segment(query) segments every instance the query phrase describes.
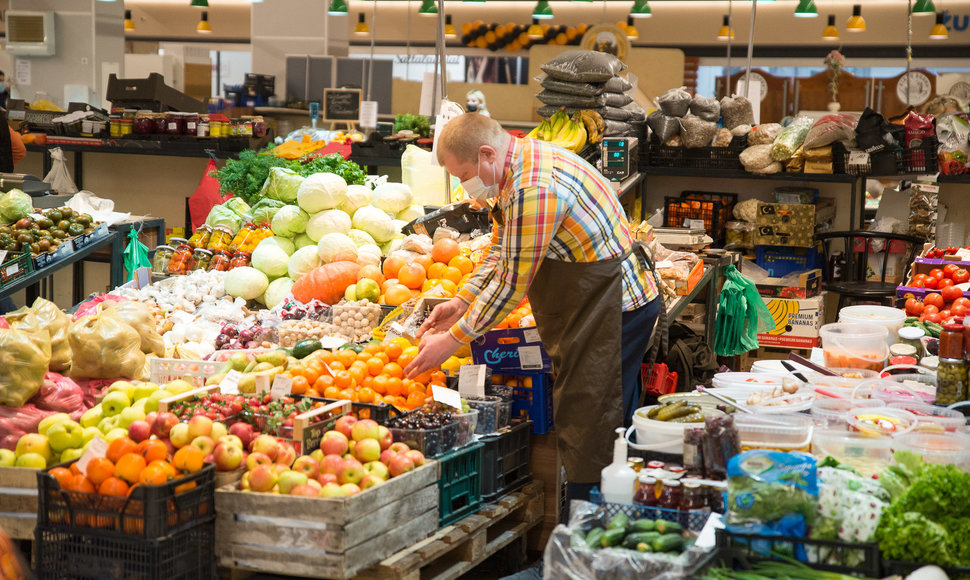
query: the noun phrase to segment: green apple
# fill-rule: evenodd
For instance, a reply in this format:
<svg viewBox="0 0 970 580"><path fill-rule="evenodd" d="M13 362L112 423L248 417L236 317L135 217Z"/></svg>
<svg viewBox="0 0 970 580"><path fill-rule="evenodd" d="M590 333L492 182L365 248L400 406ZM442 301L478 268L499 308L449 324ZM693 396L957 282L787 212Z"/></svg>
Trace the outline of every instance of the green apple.
<svg viewBox="0 0 970 580"><path fill-rule="evenodd" d="M159 409L159 402L172 396L172 393L164 389L160 389L155 392L146 399L144 399L146 402L144 407L146 412L157 412Z"/></svg>
<svg viewBox="0 0 970 580"><path fill-rule="evenodd" d="M63 463L72 461L80 458L84 454L86 450L83 446L79 448L73 448L65 449L60 455L60 462Z"/></svg>
<svg viewBox="0 0 970 580"><path fill-rule="evenodd" d="M79 422L84 428L96 426L103 418L102 405L99 403L84 413L81 417Z"/></svg>
<svg viewBox="0 0 970 580"><path fill-rule="evenodd" d="M14 467L16 460L16 454L12 451L8 449L0 449L0 467Z"/></svg>
<svg viewBox="0 0 970 580"><path fill-rule="evenodd" d="M117 381L108 387L107 393L116 392L123 392L130 401L133 398L135 385L130 382L126 381Z"/></svg>
<svg viewBox="0 0 970 580"><path fill-rule="evenodd" d="M106 442L110 443L110 442L120 438L127 437L128 433L126 429L118 428L114 428L107 432L103 438Z"/></svg>
<svg viewBox="0 0 970 580"><path fill-rule="evenodd" d="M63 421L70 420L70 416L65 413L56 413L43 419L38 425L38 432L42 435L46 435L48 430L54 425Z"/></svg>
<svg viewBox="0 0 970 580"><path fill-rule="evenodd" d="M17 456L33 453L41 456L45 462L49 460L54 456L47 437L36 433L29 433L22 436L18 441L15 452Z"/></svg>
<svg viewBox="0 0 970 580"><path fill-rule="evenodd" d="M144 420L146 416L145 412L136 407L128 407L123 410L119 416L120 418L117 424L118 427L126 429L135 421L140 420Z"/></svg>
<svg viewBox="0 0 970 580"><path fill-rule="evenodd" d="M53 452L60 453L67 449L78 448L82 446L84 442L84 428L76 422L69 419L68 420L59 422L48 429L47 435L50 446Z"/></svg>
<svg viewBox="0 0 970 580"><path fill-rule="evenodd" d="M132 401L138 401L148 397L159 389L158 385L149 382L147 383L140 383L134 387Z"/></svg>
<svg viewBox="0 0 970 580"><path fill-rule="evenodd" d="M101 436L102 432L95 426L89 427L84 427L84 443L86 444L92 440L97 436Z"/></svg>
<svg viewBox="0 0 970 580"><path fill-rule="evenodd" d="M178 379L165 384L162 389L172 394L180 394L197 388L194 384L182 379Z"/></svg>
<svg viewBox="0 0 970 580"><path fill-rule="evenodd" d="M120 415L113 417L106 417L99 423L97 427L102 433L106 433L111 430L117 427L118 423L120 420Z"/></svg>
<svg viewBox="0 0 970 580"><path fill-rule="evenodd" d="M101 403L102 409L102 414L106 417L112 417L120 414L123 410L131 405L131 400L129 396L119 390L107 393Z"/></svg>
<svg viewBox="0 0 970 580"><path fill-rule="evenodd" d="M146 407L149 401L148 397L134 402L130 408L135 409L147 414Z"/></svg>
<svg viewBox="0 0 970 580"><path fill-rule="evenodd" d="M47 466L47 462L42 455L35 453L26 453L17 457L15 464L16 467L20 467L36 469L45 469Z"/></svg>
<svg viewBox="0 0 970 580"><path fill-rule="evenodd" d="M356 299L359 300L365 299L376 304L378 302L380 295L380 287L377 282L368 278L363 278L356 283Z"/></svg>

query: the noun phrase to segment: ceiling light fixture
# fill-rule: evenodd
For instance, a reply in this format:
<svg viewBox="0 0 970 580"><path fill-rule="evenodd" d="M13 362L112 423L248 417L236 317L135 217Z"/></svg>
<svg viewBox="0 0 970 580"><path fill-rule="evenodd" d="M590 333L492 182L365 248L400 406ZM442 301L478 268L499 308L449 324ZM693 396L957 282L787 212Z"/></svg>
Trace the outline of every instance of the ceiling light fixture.
<svg viewBox="0 0 970 580"><path fill-rule="evenodd" d="M936 9L933 0L917 0L912 9L912 14L918 16L927 16L936 14Z"/></svg>
<svg viewBox="0 0 970 580"><path fill-rule="evenodd" d="M652 17L652 12L647 0L635 0L630 12L630 16L634 18L647 18Z"/></svg>
<svg viewBox="0 0 970 580"><path fill-rule="evenodd" d="M636 39L640 37L638 31L634 25L632 16L628 16L626 23L626 33L627 37L631 39Z"/></svg>
<svg viewBox="0 0 970 580"><path fill-rule="evenodd" d="M538 0L538 1L531 16L535 19L546 20L553 18L553 12L548 0Z"/></svg>
<svg viewBox="0 0 970 580"><path fill-rule="evenodd" d="M814 0L800 0L794 14L797 17L813 18L818 16L818 12Z"/></svg>
<svg viewBox="0 0 970 580"><path fill-rule="evenodd" d="M539 39L544 37L544 32L537 18L533 18L531 26L528 28L527 33L528 38L533 39Z"/></svg>
<svg viewBox="0 0 970 580"><path fill-rule="evenodd" d="M345 0L332 0L329 6L328 10L328 14L338 16L347 15L348 11L348 8Z"/></svg>
<svg viewBox="0 0 970 580"><path fill-rule="evenodd" d="M855 4L853 6L852 15L849 19L847 25L847 30L850 32L862 32L866 30L866 24L865 20L861 15L861 5Z"/></svg>
<svg viewBox="0 0 970 580"><path fill-rule="evenodd" d="M828 15L828 22L826 27L823 32L822 36L823 40L831 41L835 41L839 40L839 33L835 25L836 18L835 15Z"/></svg>
<svg viewBox="0 0 970 580"><path fill-rule="evenodd" d="M418 11L419 15L429 17L438 15L438 8L434 0L423 0L422 4Z"/></svg>
<svg viewBox="0 0 970 580"><path fill-rule="evenodd" d="M929 38L935 40L947 40L949 35L947 29L943 22L944 22L944 18L943 13L936 13L936 22L930 31Z"/></svg>
<svg viewBox="0 0 970 580"><path fill-rule="evenodd" d="M730 26L730 17L727 15L723 15L722 25L718 32L717 39L721 41L725 41L730 40L735 38L734 30Z"/></svg>
<svg viewBox="0 0 970 580"><path fill-rule="evenodd" d="M366 22L365 15L362 11L358 15L358 21L353 32L358 35L366 35L370 33L370 30Z"/></svg>
<svg viewBox="0 0 970 580"><path fill-rule="evenodd" d="M197 33L204 34L208 34L212 33L212 28L208 20L208 11L202 11L201 18L197 25L196 29Z"/></svg>
<svg viewBox="0 0 970 580"><path fill-rule="evenodd" d="M125 10L124 29L126 32L135 30L135 25L132 19L132 14L131 10Z"/></svg>
<svg viewBox="0 0 970 580"><path fill-rule="evenodd" d="M457 37L457 32L455 28L452 23L452 15L448 14L446 17L446 21L444 33L445 37L452 38Z"/></svg>
<svg viewBox="0 0 970 580"><path fill-rule="evenodd" d="M206 0L191 0L191 4L189 4L193 7L199 8L201 9L208 8L208 1Z"/></svg>

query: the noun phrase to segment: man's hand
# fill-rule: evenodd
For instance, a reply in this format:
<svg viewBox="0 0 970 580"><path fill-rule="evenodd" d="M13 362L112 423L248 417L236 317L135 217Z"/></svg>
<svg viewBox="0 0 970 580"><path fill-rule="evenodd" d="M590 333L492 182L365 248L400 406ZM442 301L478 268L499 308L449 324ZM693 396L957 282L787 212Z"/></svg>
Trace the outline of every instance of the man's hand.
<svg viewBox="0 0 970 580"><path fill-rule="evenodd" d="M412 378L440 365L460 347L461 343L452 336L450 332L444 331L428 334L422 338L419 347L419 353L411 363L404 370L407 377Z"/></svg>
<svg viewBox="0 0 970 580"><path fill-rule="evenodd" d="M444 303L437 305L419 329L416 335L417 338L422 338L427 332L432 334L446 332L452 327L465 312L468 308L469 304L460 298L456 297Z"/></svg>

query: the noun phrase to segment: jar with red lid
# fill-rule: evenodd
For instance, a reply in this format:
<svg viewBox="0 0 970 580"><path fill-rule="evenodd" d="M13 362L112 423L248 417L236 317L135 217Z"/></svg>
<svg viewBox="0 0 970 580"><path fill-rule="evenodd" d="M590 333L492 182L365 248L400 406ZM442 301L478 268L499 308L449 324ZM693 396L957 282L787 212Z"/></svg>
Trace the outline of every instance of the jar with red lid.
<svg viewBox="0 0 970 580"><path fill-rule="evenodd" d="M197 113L188 112L182 114L183 120L183 135L196 136L197 134L197 128L200 121L200 115Z"/></svg>
<svg viewBox="0 0 970 580"><path fill-rule="evenodd" d="M179 135L183 134L184 128L184 119L180 112L168 112L166 115L166 134L171 135Z"/></svg>
<svg viewBox="0 0 970 580"><path fill-rule="evenodd" d="M651 507L656 507L658 504L658 499L656 493L656 478L645 475L641 475L638 479L637 491L634 496L634 503L640 505Z"/></svg>
<svg viewBox="0 0 970 580"><path fill-rule="evenodd" d="M233 254L228 268L233 269L239 267L245 267L250 265L251 261L251 253L240 251Z"/></svg>
<svg viewBox="0 0 970 580"><path fill-rule="evenodd" d="M193 266L193 250L188 244L181 244L177 246L168 266L168 273L174 275L184 275L191 271Z"/></svg>
<svg viewBox="0 0 970 580"><path fill-rule="evenodd" d="M213 251L219 250L228 252L233 238L233 232L226 226L216 226L213 230L206 248Z"/></svg>
<svg viewBox="0 0 970 580"><path fill-rule="evenodd" d="M674 510L679 510L682 502L682 496L681 481L674 479L666 479L662 481L663 490L658 503L659 507Z"/></svg>
<svg viewBox="0 0 970 580"><path fill-rule="evenodd" d="M267 133L267 126L262 116L256 116L252 118L252 135L257 138L263 138Z"/></svg>
<svg viewBox="0 0 970 580"><path fill-rule="evenodd" d="M133 126L133 133L140 135L148 135L153 133L153 123L152 112L148 110L141 110L135 115Z"/></svg>
<svg viewBox="0 0 970 580"><path fill-rule="evenodd" d="M963 359L965 354L964 349L964 326L961 324L950 323L943 326L939 339L939 357L951 359Z"/></svg>
<svg viewBox="0 0 970 580"><path fill-rule="evenodd" d="M647 467L650 469L662 469L665 467L665 463L662 461L656 460L652 460L647 463Z"/></svg>
<svg viewBox="0 0 970 580"><path fill-rule="evenodd" d="M231 257L229 253L221 250L218 250L213 253L208 270L211 271L227 271L230 269Z"/></svg>

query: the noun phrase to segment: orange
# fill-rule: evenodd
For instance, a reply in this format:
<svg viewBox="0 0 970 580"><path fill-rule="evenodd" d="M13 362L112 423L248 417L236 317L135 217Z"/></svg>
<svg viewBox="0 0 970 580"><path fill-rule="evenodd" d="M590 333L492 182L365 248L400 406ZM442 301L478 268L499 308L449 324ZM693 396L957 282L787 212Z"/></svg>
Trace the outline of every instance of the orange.
<svg viewBox="0 0 970 580"><path fill-rule="evenodd" d="M403 369L401 365L397 363L389 363L384 366L382 373L391 377L402 378L403 376Z"/></svg>
<svg viewBox="0 0 970 580"><path fill-rule="evenodd" d="M403 391L403 382L401 378L395 377L389 377L387 383L387 395L394 397L399 396Z"/></svg>
<svg viewBox="0 0 970 580"><path fill-rule="evenodd" d="M404 259L398 256L389 256L383 261L382 272L386 278L398 278L398 272L405 263Z"/></svg>
<svg viewBox="0 0 970 580"><path fill-rule="evenodd" d="M138 480L141 483L145 485L160 485L166 483L169 479L167 471L160 464L156 464L146 467L140 472Z"/></svg>
<svg viewBox="0 0 970 580"><path fill-rule="evenodd" d="M319 358L320 362L326 365L330 365L334 360L334 355L332 351L326 350L321 349L315 353Z"/></svg>
<svg viewBox="0 0 970 580"><path fill-rule="evenodd" d="M373 389L365 387L358 390L357 395L358 401L362 403L373 403L375 399L375 393Z"/></svg>
<svg viewBox="0 0 970 580"><path fill-rule="evenodd" d="M401 354L403 350L402 346L398 342L392 341L384 344L384 353L388 356L390 360L396 360Z"/></svg>
<svg viewBox="0 0 970 580"><path fill-rule="evenodd" d="M292 378L291 392L294 394L298 394L302 395L307 393L306 392L309 387L309 383L308 379L302 376L297 376Z"/></svg>
<svg viewBox="0 0 970 580"><path fill-rule="evenodd" d="M77 474L71 476L67 483L66 490L85 493L96 493L96 489L90 480L84 475Z"/></svg>
<svg viewBox="0 0 970 580"><path fill-rule="evenodd" d="M380 287L386 279L379 266L374 265L365 265L359 270L357 279L368 278L375 281Z"/></svg>
<svg viewBox="0 0 970 580"><path fill-rule="evenodd" d="M383 375L379 375L373 378L372 387L375 392L381 395L386 394L388 390L389 378Z"/></svg>
<svg viewBox="0 0 970 580"><path fill-rule="evenodd" d="M347 368L341 361L337 360L333 360L329 365L331 371L335 374L339 371L346 370Z"/></svg>
<svg viewBox="0 0 970 580"><path fill-rule="evenodd" d="M138 452L142 454L147 464L157 460L165 460L168 455L168 448L161 440L155 439L148 439L138 444Z"/></svg>
<svg viewBox="0 0 970 580"><path fill-rule="evenodd" d="M114 475L114 463L105 457L96 457L89 462L86 470L87 476L94 486L99 486L105 480Z"/></svg>
<svg viewBox="0 0 970 580"><path fill-rule="evenodd" d="M456 267L452 266L448 266L443 274L442 278L451 282L457 285L460 281L463 275L461 271Z"/></svg>
<svg viewBox="0 0 970 580"><path fill-rule="evenodd" d="M458 283L449 279L443 279L438 281L444 292L453 296L458 293L459 287Z"/></svg>
<svg viewBox="0 0 970 580"><path fill-rule="evenodd" d="M353 393L348 389L346 389L341 391L337 398L339 399L346 400L352 400L353 396Z"/></svg>
<svg viewBox="0 0 970 580"><path fill-rule="evenodd" d="M205 456L202 450L192 445L188 445L179 449L175 454L173 458L174 468L184 472L193 473L202 469Z"/></svg>
<svg viewBox="0 0 970 580"><path fill-rule="evenodd" d="M106 457L114 463L117 464L119 459L125 454L137 452L136 451L139 445L129 438L123 436L122 438L116 439L109 444L106 453Z"/></svg>
<svg viewBox="0 0 970 580"><path fill-rule="evenodd" d="M438 279L443 277L442 275L445 270L448 266L447 263L439 262L435 262L428 268L427 275L429 279Z"/></svg>
<svg viewBox="0 0 970 580"><path fill-rule="evenodd" d="M305 392L304 395L308 397L321 397L321 395L319 391L313 387L309 387Z"/></svg>
<svg viewBox="0 0 970 580"><path fill-rule="evenodd" d="M381 349L381 344L376 342L370 342L362 348L362 352L372 355L380 351Z"/></svg>
<svg viewBox="0 0 970 580"><path fill-rule="evenodd" d="M115 475L120 478L131 484L139 482L139 477L141 473L146 467L147 463L142 455L135 453L128 453L121 457L115 464Z"/></svg>
<svg viewBox="0 0 970 580"><path fill-rule="evenodd" d="M104 480L98 487L98 493L104 495L119 497L123 497L127 495L129 487L126 482L116 477L111 476Z"/></svg>
<svg viewBox="0 0 970 580"><path fill-rule="evenodd" d="M400 305L411 299L411 294L407 286L400 284L393 284L385 293L385 302L390 305Z"/></svg>
<svg viewBox="0 0 970 580"><path fill-rule="evenodd" d="M350 373L347 371L340 371L335 374L334 379L334 385L339 389L345 389L350 387L353 380Z"/></svg>
<svg viewBox="0 0 970 580"><path fill-rule="evenodd" d="M432 249L431 255L434 260L438 262L447 263L455 257L459 255L460 251L458 242L450 238L442 238L434 242Z"/></svg>
<svg viewBox="0 0 970 580"><path fill-rule="evenodd" d="M418 395L425 396L427 389L421 382L415 381L409 385L408 390L408 396L414 395Z"/></svg>
<svg viewBox="0 0 970 580"><path fill-rule="evenodd" d="M440 369L432 371L431 376L431 380L430 382L442 385L446 384L446 376L444 372L443 373Z"/></svg>
<svg viewBox="0 0 970 580"><path fill-rule="evenodd" d="M62 467L53 467L48 473L56 479L60 488L65 489L71 477L75 474L70 471L70 469Z"/></svg>
<svg viewBox="0 0 970 580"><path fill-rule="evenodd" d="M329 386L333 385L334 381L333 377L329 375L321 375L314 383L311 388L317 391L322 392ZM310 390L308 387L308 391Z"/></svg>
<svg viewBox="0 0 970 580"><path fill-rule="evenodd" d="M467 257L458 255L449 261L449 265L458 269L463 275L470 274L474 267L474 263Z"/></svg>
<svg viewBox="0 0 970 580"><path fill-rule="evenodd" d="M330 399L334 399L338 398L340 391L339 387L333 386L329 386L325 388L323 394L324 398Z"/></svg>
<svg viewBox="0 0 970 580"><path fill-rule="evenodd" d="M363 380L365 376L369 376L367 368L365 364L361 363L362 367L356 364L348 371L351 376L355 385L360 384Z"/></svg>
<svg viewBox="0 0 970 580"><path fill-rule="evenodd" d="M399 284L399 280L396 278L387 278L381 286L381 290L382 294L386 293L387 289L395 285Z"/></svg>
<svg viewBox="0 0 970 580"><path fill-rule="evenodd" d="M377 357L370 357L366 363L368 372L373 376L380 375L382 371L385 364L383 360Z"/></svg>
<svg viewBox="0 0 970 580"><path fill-rule="evenodd" d="M431 382L431 376L432 370L428 370L413 378L415 381L420 383L424 385Z"/></svg>
<svg viewBox="0 0 970 580"><path fill-rule="evenodd" d="M415 394L408 395L405 405L407 409L414 409L421 406L425 403L425 398L423 394Z"/></svg>
<svg viewBox="0 0 970 580"><path fill-rule="evenodd" d="M397 364L403 368L407 368L408 365L414 360L415 356L414 354L406 353L402 353L397 359Z"/></svg>
<svg viewBox="0 0 970 580"><path fill-rule="evenodd" d="M416 289L420 288L426 279L426 270L424 266L416 262L402 266L399 272L399 279L400 283L410 289Z"/></svg>
<svg viewBox="0 0 970 580"><path fill-rule="evenodd" d="M362 379L361 383L360 381L359 387L373 388L373 382L375 377L371 376L369 374Z"/></svg>
<svg viewBox="0 0 970 580"><path fill-rule="evenodd" d="M419 255L415 258L413 263L419 264L423 267L425 271L434 263L434 261L430 254L422 254L424 255ZM399 276L400 278L400 271Z"/></svg>
<svg viewBox="0 0 970 580"><path fill-rule="evenodd" d="M337 359L343 364L345 369L349 369L353 363L357 360L357 353L351 349L344 349L337 352Z"/></svg>

